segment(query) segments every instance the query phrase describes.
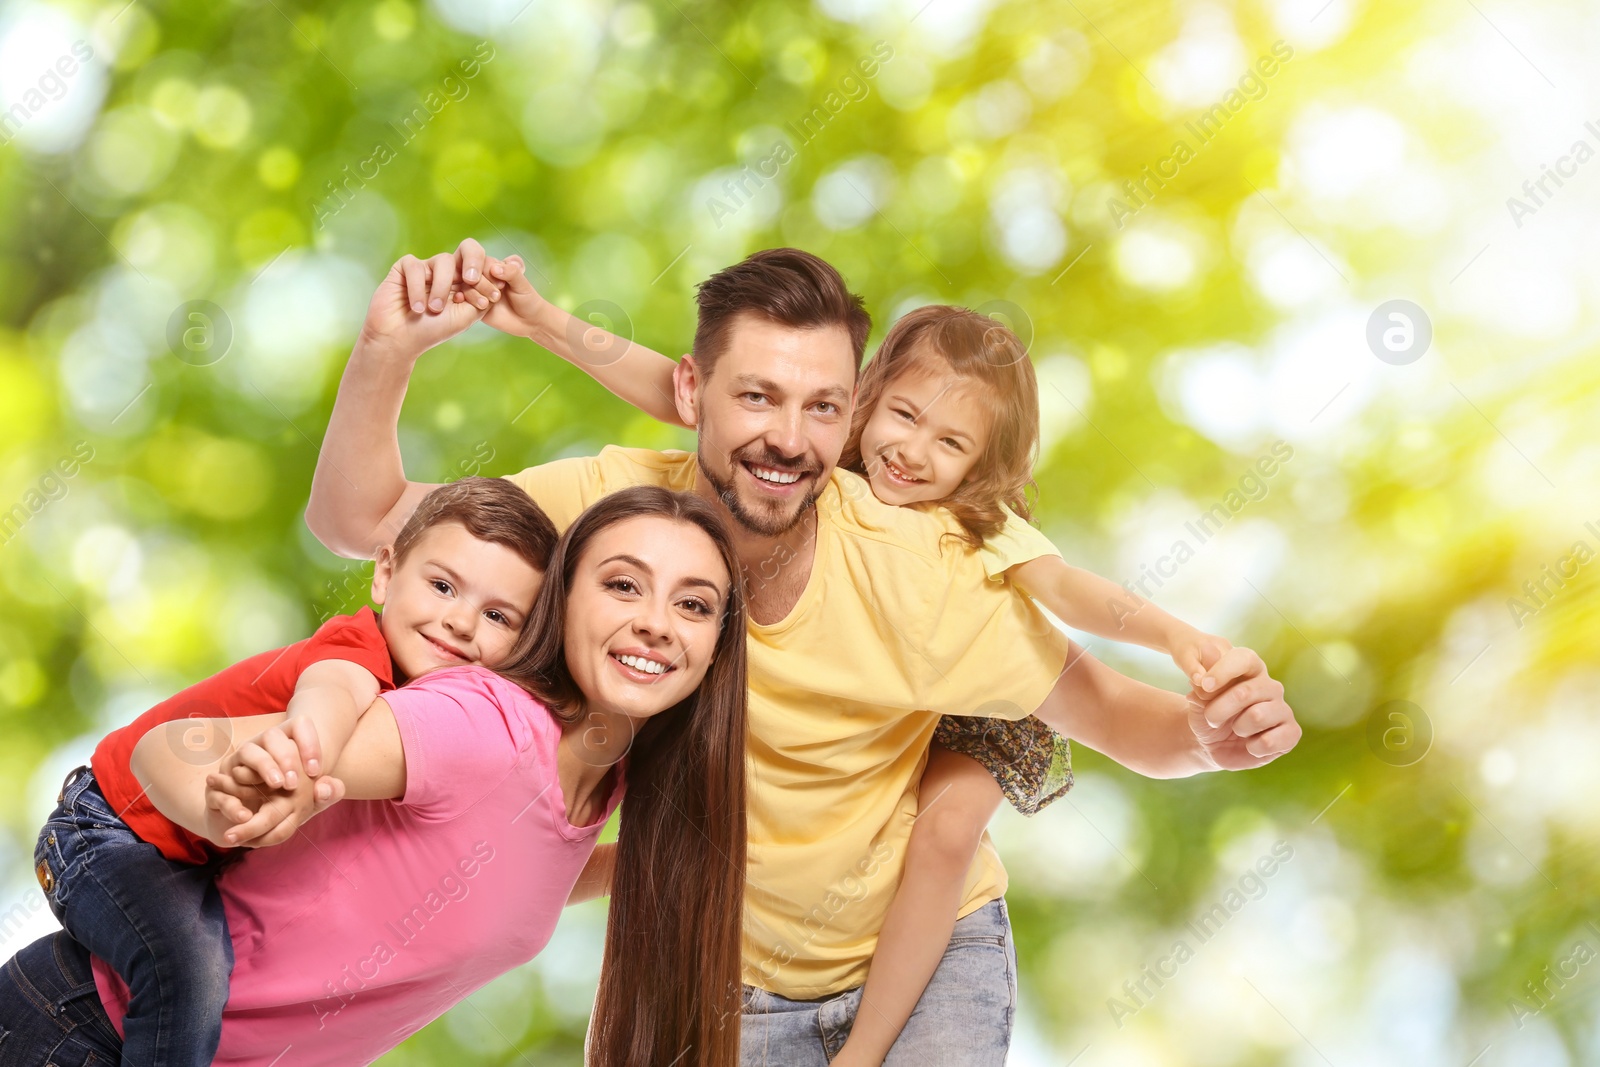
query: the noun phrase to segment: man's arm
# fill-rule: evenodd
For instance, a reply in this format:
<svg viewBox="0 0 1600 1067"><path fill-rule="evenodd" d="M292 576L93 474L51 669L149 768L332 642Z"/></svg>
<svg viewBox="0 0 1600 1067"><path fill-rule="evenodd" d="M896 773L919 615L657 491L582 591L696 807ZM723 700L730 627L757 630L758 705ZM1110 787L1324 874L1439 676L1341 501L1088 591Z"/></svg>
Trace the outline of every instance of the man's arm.
<svg viewBox="0 0 1600 1067"><path fill-rule="evenodd" d="M1231 648L1207 673L1213 687L1184 696L1131 680L1101 663L1073 644L1067 666L1035 715L1059 732L1150 778L1177 778L1220 769L1247 769L1264 765L1295 746L1302 732L1283 696L1283 685L1271 678L1259 656L1245 648Z"/></svg>

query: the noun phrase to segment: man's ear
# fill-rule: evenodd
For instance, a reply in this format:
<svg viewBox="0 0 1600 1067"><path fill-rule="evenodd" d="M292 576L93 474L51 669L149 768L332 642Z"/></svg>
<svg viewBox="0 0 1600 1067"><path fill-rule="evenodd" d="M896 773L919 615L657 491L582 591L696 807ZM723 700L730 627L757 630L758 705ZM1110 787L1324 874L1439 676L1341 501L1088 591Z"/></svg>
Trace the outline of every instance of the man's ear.
<svg viewBox="0 0 1600 1067"><path fill-rule="evenodd" d="M380 547L374 559L374 568L371 587L371 600L380 607L384 606L388 586L393 578L395 567L394 549L392 544L387 544Z"/></svg>
<svg viewBox="0 0 1600 1067"><path fill-rule="evenodd" d="M685 353L674 369L673 376L674 392L673 401L678 414L688 428L696 428L699 422L698 395L700 388L703 384L699 369L691 354Z"/></svg>

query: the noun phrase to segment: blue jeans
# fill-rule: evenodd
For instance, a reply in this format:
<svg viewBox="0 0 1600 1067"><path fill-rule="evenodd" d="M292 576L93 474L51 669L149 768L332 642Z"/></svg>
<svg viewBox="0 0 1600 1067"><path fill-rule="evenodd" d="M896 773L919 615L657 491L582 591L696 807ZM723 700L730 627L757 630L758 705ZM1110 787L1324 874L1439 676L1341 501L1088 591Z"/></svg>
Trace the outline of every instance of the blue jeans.
<svg viewBox="0 0 1600 1067"><path fill-rule="evenodd" d="M947 950L909 1020L884 1062L885 1067L1003 1067L1013 1028L1017 995L1015 952L1004 899L993 901L957 922ZM848 1037L862 993L860 987L817 1001L793 1001L759 989L746 986L741 1024L741 1067L825 1067Z"/></svg>
<svg viewBox="0 0 1600 1067"><path fill-rule="evenodd" d="M124 1062L121 1044L96 992L88 951L63 930L28 944L0 968L0 1067L109 1067Z"/></svg>
<svg viewBox="0 0 1600 1067"><path fill-rule="evenodd" d="M167 860L156 847L138 838L110 807L86 766L69 774L57 806L41 832L34 854L36 872L54 914L74 940L112 967L128 985L130 997L125 1018L122 1063L132 1067L207 1067L215 1056L234 958L220 896L214 885L217 864L193 865Z"/></svg>

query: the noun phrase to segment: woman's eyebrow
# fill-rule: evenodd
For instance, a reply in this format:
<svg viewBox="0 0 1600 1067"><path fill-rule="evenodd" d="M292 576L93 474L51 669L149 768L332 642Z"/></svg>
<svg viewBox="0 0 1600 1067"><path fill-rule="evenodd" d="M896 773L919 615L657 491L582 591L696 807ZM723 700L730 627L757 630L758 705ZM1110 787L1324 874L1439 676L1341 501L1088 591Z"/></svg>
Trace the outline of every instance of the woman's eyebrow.
<svg viewBox="0 0 1600 1067"><path fill-rule="evenodd" d="M653 569L645 562L637 557L623 553L619 553L601 561L598 566L604 566L613 562L623 562L649 574L654 574ZM714 592L719 600L724 596L723 588L713 581L702 577L690 576L679 580L678 586L703 587L709 589Z"/></svg>

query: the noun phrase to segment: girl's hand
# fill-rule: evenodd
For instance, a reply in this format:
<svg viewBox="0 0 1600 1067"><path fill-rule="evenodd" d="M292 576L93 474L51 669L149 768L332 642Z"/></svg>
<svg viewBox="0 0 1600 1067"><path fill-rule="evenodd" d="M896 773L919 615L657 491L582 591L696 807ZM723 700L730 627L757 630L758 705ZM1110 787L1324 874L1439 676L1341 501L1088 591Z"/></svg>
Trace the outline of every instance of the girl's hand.
<svg viewBox="0 0 1600 1067"><path fill-rule="evenodd" d="M1173 660L1185 677L1197 691L1205 692L1202 682L1204 676L1233 646L1224 638L1206 633L1193 627L1184 626L1168 640L1168 649Z"/></svg>
<svg viewBox="0 0 1600 1067"><path fill-rule="evenodd" d="M487 257L484 264L484 271L488 281L499 287L492 298L485 301L481 294L459 288L451 294L455 303L467 302L485 311L483 321L492 327L513 336L530 338L539 333L544 317L550 312L550 305L537 291L526 277L525 264L520 256L512 255L503 260Z"/></svg>

